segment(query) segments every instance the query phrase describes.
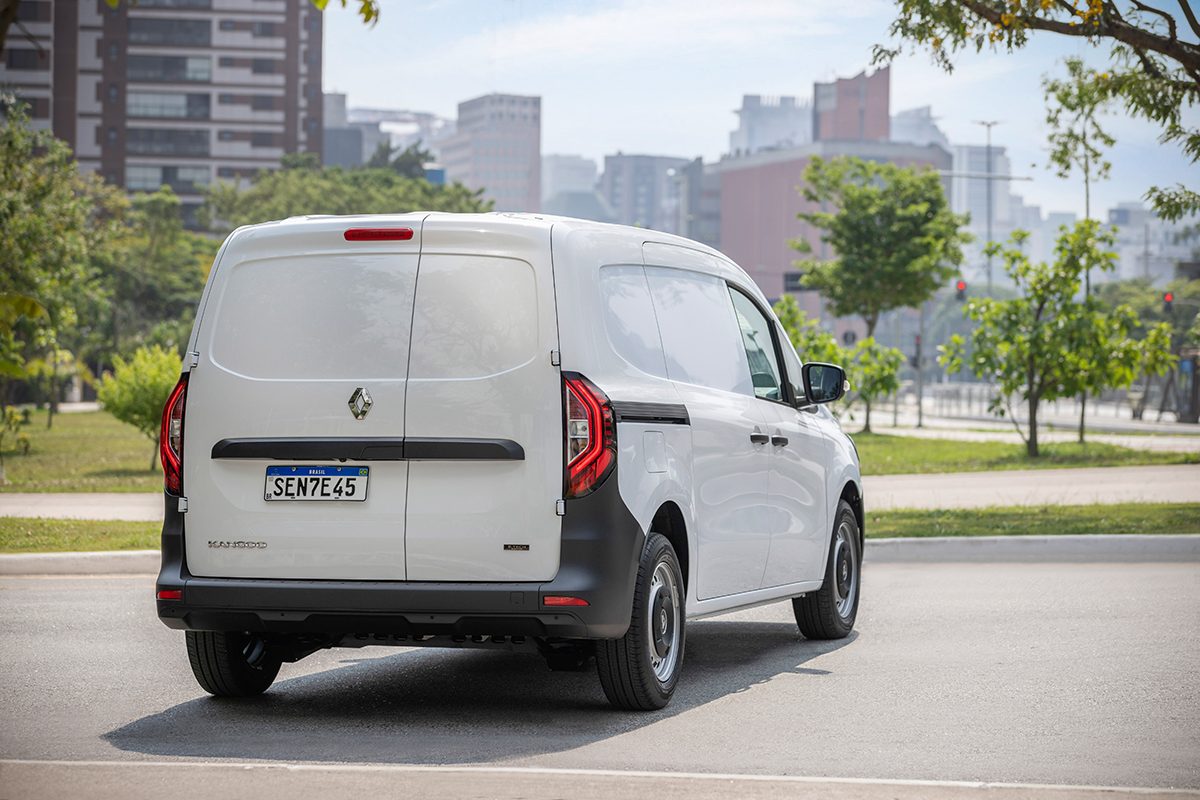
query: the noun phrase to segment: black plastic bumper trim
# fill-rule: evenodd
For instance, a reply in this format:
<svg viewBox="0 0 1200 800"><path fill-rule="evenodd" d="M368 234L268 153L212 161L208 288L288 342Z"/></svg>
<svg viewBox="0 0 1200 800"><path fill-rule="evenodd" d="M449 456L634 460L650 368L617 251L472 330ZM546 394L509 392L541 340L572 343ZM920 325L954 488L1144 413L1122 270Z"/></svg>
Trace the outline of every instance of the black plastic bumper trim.
<svg viewBox="0 0 1200 800"><path fill-rule="evenodd" d="M252 630L281 633L526 635L583 639L614 639L623 636L629 627L634 585L646 535L621 498L617 481L611 476L590 495L567 501L562 524L559 570L553 579L545 582L477 583L382 581L248 579L193 576L190 572L185 551L186 515L178 512L178 498L166 494L162 540L162 563L156 589L182 591L182 600L157 600L158 616L168 628L217 631ZM542 606L545 595L564 595L585 598L589 606L564 608Z"/></svg>
<svg viewBox="0 0 1200 800"><path fill-rule="evenodd" d="M624 401L611 401L617 422L649 422L663 424L669 424L690 425L690 419L686 407L682 404Z"/></svg>
<svg viewBox="0 0 1200 800"><path fill-rule="evenodd" d="M524 450L518 443L507 439L388 437L360 437L356 438L238 438L222 439L213 446L211 454L212 459L323 460L387 461L412 460L524 460Z"/></svg>

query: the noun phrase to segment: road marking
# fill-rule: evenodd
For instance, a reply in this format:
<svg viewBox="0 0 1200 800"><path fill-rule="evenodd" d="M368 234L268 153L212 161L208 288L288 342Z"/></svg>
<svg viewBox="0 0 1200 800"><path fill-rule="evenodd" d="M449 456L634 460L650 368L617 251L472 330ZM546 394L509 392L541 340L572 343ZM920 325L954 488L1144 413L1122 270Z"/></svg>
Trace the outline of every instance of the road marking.
<svg viewBox="0 0 1200 800"><path fill-rule="evenodd" d="M168 761L136 761L0 759L0 765L33 765L102 767L213 768L256 770L282 770L294 772L319 772L457 773L502 775L674 779L713 781L778 782L800 784L825 784L920 787L962 789L1099 792L1200 797L1200 789L1194 789L973 781L857 778L725 773L713 773L532 767L358 764L335 763L327 764L309 763L196 761L192 760Z"/></svg>

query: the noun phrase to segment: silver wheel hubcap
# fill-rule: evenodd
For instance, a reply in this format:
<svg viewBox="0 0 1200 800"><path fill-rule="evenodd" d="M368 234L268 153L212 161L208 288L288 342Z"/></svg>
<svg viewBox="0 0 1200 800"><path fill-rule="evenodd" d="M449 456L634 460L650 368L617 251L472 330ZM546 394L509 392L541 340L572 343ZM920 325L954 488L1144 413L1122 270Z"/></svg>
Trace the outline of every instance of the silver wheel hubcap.
<svg viewBox="0 0 1200 800"><path fill-rule="evenodd" d="M833 573L832 587L837 613L843 619L848 619L853 611L858 587L858 561L856 552L857 540L848 522L843 521L839 525L835 538L832 557Z"/></svg>
<svg viewBox="0 0 1200 800"><path fill-rule="evenodd" d="M678 661L680 633L680 593L673 573L666 562L660 561L656 566L651 579L647 610L647 634L651 665L657 679L663 684L670 679Z"/></svg>

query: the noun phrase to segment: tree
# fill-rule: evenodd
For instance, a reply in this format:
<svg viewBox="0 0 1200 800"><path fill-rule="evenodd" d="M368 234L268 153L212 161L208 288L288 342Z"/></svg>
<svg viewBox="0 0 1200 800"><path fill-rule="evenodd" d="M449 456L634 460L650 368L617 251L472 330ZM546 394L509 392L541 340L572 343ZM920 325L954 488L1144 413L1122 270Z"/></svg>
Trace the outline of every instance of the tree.
<svg viewBox="0 0 1200 800"><path fill-rule="evenodd" d="M1002 49L1010 53L1027 45L1031 34L1064 36L1094 45L1109 44L1109 69L1090 77L1097 94L1120 101L1130 115L1149 120L1162 128L1161 141L1178 143L1193 163L1200 158L1200 129L1186 126L1182 111L1200 100L1200 44L1179 37L1183 22L1193 36L1200 36L1200 23L1187 0L1179 0L1182 22L1168 11L1139 2L1121 3L1111 0L898 0L896 16L889 29L892 36L928 50L937 64L951 72L955 53L965 50ZM1174 221L1200 210L1200 193L1179 183L1173 187L1152 187L1145 195L1160 217ZM873 53L876 63L891 61L903 48L878 45Z"/></svg>
<svg viewBox="0 0 1200 800"><path fill-rule="evenodd" d="M978 377L995 381L998 390L991 403L992 412L1002 416L1007 412L1032 457L1038 457L1038 413L1041 402L1074 396L1084 389L1094 392L1129 386L1142 370L1155 375L1167 370L1174 359L1170 354L1169 332L1164 324L1150 328L1142 340L1132 338L1139 321L1129 306L1108 307L1094 296L1077 300L1083 274L1089 266L1112 265L1116 255L1104 247L1111 246L1113 237L1092 220L1082 220L1059 237L1054 263L1032 263L1021 249L1029 234L1015 231L1008 247L990 243L989 249L1004 260L1008 274L1016 286L1019 296L1005 301L989 298L969 301L963 313L977 324L968 339L956 334L941 350L939 361L951 374L967 368ZM1010 397L1018 393L1027 405L1027 432L1018 424L1009 405Z"/></svg>
<svg viewBox="0 0 1200 800"><path fill-rule="evenodd" d="M15 407L5 405L0 407L0 486L5 485L7 481L3 456L5 440L11 437L15 439L19 436L19 430L22 423L22 417Z"/></svg>
<svg viewBox="0 0 1200 800"><path fill-rule="evenodd" d="M784 331L791 341L797 353L804 362L820 362L844 365L846 361L846 353L838 344L834 336L821 327L818 321L810 318L800 308L794 297L790 295L784 295L773 307Z"/></svg>
<svg viewBox="0 0 1200 800"><path fill-rule="evenodd" d="M1061 178L1068 178L1077 169L1083 178L1085 202L1085 219L1091 220L1090 208L1091 182L1106 178L1112 165L1104 159L1101 147L1111 147L1116 141L1099 125L1098 116L1104 111L1109 99L1101 87L1106 77L1086 68L1081 59L1074 57L1066 59L1068 79L1043 79L1043 85L1048 107L1047 119L1050 164ZM1079 395L1080 407L1078 442L1085 442L1087 391ZM1091 295L1090 266L1084 272L1084 297Z"/></svg>
<svg viewBox="0 0 1200 800"><path fill-rule="evenodd" d="M380 142L376 150L364 166L370 168L390 169L400 176L415 179L424 179L426 175L424 165L434 160L434 155L421 147L422 142L418 141L402 150L398 151L386 142Z"/></svg>
<svg viewBox="0 0 1200 800"><path fill-rule="evenodd" d="M104 276L110 299L105 316L109 321L107 357L124 353L145 343L157 327L165 324L190 329L207 274L219 244L212 239L183 229L181 202L168 186L155 192L135 196L124 234L105 264Z"/></svg>
<svg viewBox="0 0 1200 800"><path fill-rule="evenodd" d="M119 420L133 426L155 443L149 469L154 470L157 457L163 408L180 375L181 363L178 353L161 347L140 347L128 362L118 356L114 360L114 370L102 377L97 388L98 399L105 409Z"/></svg>
<svg viewBox="0 0 1200 800"><path fill-rule="evenodd" d="M8 378L23 378L26 363L66 344L69 350L81 321L76 308L80 299L97 288L97 276L90 263L91 255L104 247L113 230L97 218L114 191L105 187L96 175L80 175L68 146L47 132L30 129L25 106L9 96L0 96L0 239L0 296L4 297L6 323L0 326L0 361ZM6 394L15 386L10 379L3 387Z"/></svg>
<svg viewBox="0 0 1200 800"><path fill-rule="evenodd" d="M864 339L851 349L841 347L832 335L823 329L818 321L811 319L801 310L792 296L786 295L774 305L774 309L785 332L803 361L839 364L846 370L852 391L847 404L852 407L856 401L862 400L866 411L863 432L870 432L870 410L875 400L895 392L899 385L899 372L905 358L901 351L880 345L872 338Z"/></svg>
<svg viewBox="0 0 1200 800"><path fill-rule="evenodd" d="M815 156L806 169L803 193L808 202L836 208L798 215L821 231L821 240L831 245L836 255L832 260L803 259L796 264L805 271L802 284L821 293L836 316L861 315L866 322L868 338L873 336L881 313L892 309L918 306L955 275L962 260L961 246L969 237L962 229L967 217L951 213L937 172L843 157L827 161ZM811 252L811 246L802 239L791 244L802 252Z"/></svg>
<svg viewBox="0 0 1200 800"><path fill-rule="evenodd" d="M848 353L847 369L853 395L851 401L861 399L865 408L864 433L871 433L870 417L872 405L876 399L887 397L899 389L899 372L905 361L905 356L899 349L882 346L872 336L858 342Z"/></svg>
<svg viewBox="0 0 1200 800"><path fill-rule="evenodd" d="M18 7L20 0L0 0L0 55L4 52L7 34L10 28L17 20ZM379 0L356 0L358 16L362 18L363 22L373 27L378 20L380 13L380 7ZM329 4L330 0L311 0L314 6L323 12ZM120 5L121 0L106 0L109 6L115 8ZM338 0L341 7L346 8L349 0Z"/></svg>
<svg viewBox="0 0 1200 800"><path fill-rule="evenodd" d="M209 218L215 227L225 228L307 214L342 214L397 213L416 210L475 212L491 210L491 202L482 199L482 192L471 190L460 184L436 186L424 180L402 177L390 169L360 169L346 170L334 167L321 169L287 169L260 173L249 188L243 189L229 183L218 183L209 189L206 203Z"/></svg>

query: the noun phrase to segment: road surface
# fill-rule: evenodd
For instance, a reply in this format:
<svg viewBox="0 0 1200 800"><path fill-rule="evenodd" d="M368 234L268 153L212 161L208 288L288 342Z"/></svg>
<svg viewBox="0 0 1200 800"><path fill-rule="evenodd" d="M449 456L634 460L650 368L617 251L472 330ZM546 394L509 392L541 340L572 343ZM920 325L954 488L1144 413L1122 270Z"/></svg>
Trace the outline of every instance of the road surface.
<svg viewBox="0 0 1200 800"><path fill-rule="evenodd" d="M180 635L154 619L151 576L0 577L0 759L105 762L93 766L2 764L0 784L23 787L21 796L72 796L83 786L104 797L196 796L196 787L269 786L279 795L331 784L366 794L388 786L422 786L426 796L489 796L578 795L562 786L592 787L594 796L780 797L807 788L821 797L944 797L971 791L976 782L1200 788L1200 563L868 564L858 632L844 642L808 642L799 637L785 603L690 624L684 673L673 703L661 713L629 714L608 709L594 673L550 673L536 656L501 652L371 648L327 651L285 668L272 692L259 700L236 702L211 700L193 684ZM517 771L417 776L410 766ZM314 765L292 772L234 769L243 763ZM1058 796L1049 789L988 791L994 797ZM854 778L852 783L811 784L774 778ZM935 785L878 784L895 780L948 782ZM186 772L161 767L181 761L197 762ZM707 780L661 773L716 773ZM377 766L337 772L344 763ZM186 775L189 789L173 792ZM729 775L759 776L743 783Z"/></svg>

